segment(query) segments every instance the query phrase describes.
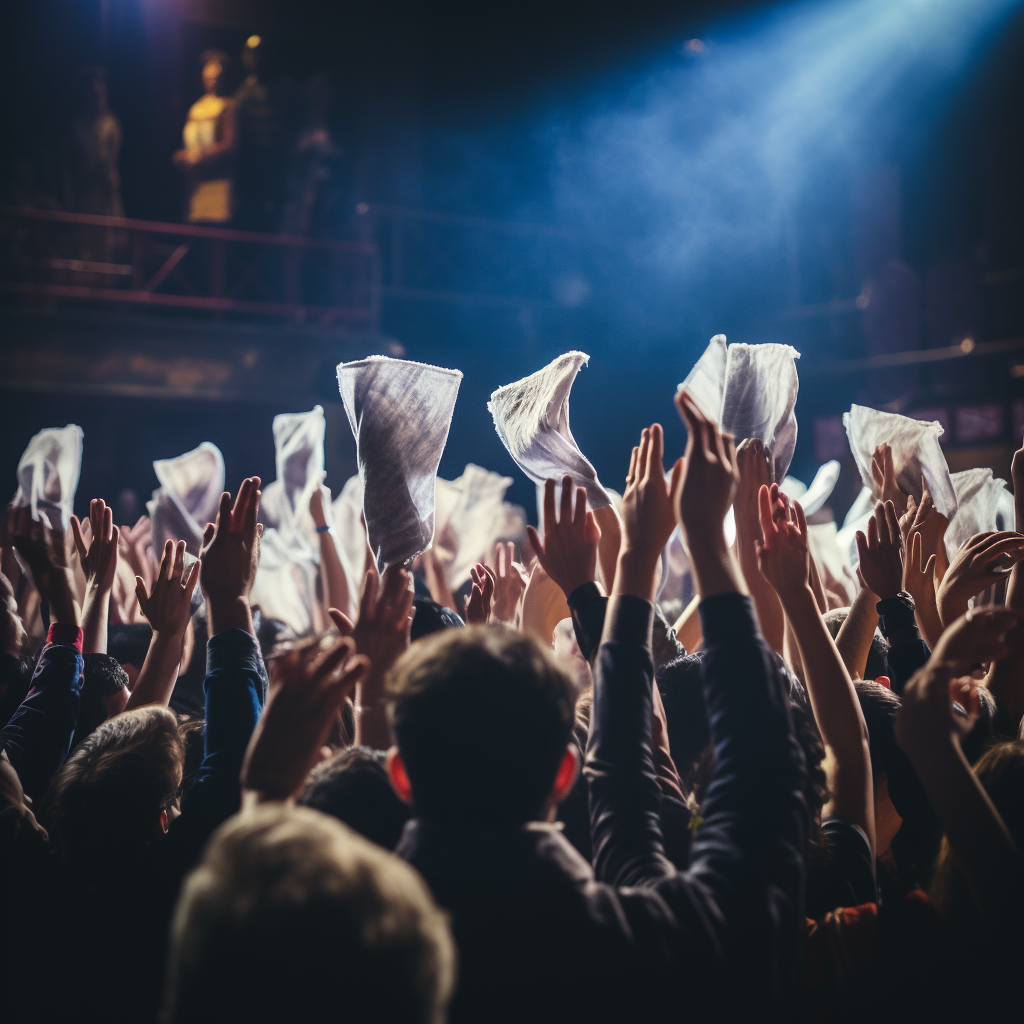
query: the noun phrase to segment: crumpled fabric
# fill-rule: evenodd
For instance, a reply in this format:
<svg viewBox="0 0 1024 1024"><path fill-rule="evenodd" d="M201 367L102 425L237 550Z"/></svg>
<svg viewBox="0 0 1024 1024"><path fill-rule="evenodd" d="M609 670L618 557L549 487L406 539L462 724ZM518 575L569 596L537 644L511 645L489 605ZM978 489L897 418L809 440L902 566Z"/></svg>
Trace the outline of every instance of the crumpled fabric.
<svg viewBox="0 0 1024 1024"><path fill-rule="evenodd" d="M356 441L359 472L364 486L363 507L369 541L381 572L389 564L406 563L430 546L434 534L436 472L446 443L462 376L462 372L379 355L337 366L340 393Z"/></svg>
<svg viewBox="0 0 1024 1024"><path fill-rule="evenodd" d="M147 502L147 510L152 522L154 550L158 558L167 540L185 540L187 553L199 557L203 533L207 524L215 521L221 495L225 489L225 470L223 457L218 447L210 442L203 442L195 449L177 457L153 462L154 471L161 486L154 491L151 500Z"/></svg>
<svg viewBox="0 0 1024 1024"><path fill-rule="evenodd" d="M877 446L885 442L891 447L897 483L906 494L912 494L917 502L921 500L924 482L929 491L935 508L951 520L957 509L957 500L946 460L938 440L944 431L939 421L926 422L901 415L853 405L843 418L852 451L865 488L872 488L872 457Z"/></svg>
<svg viewBox="0 0 1024 1024"><path fill-rule="evenodd" d="M265 617L282 621L293 636L304 636L319 628L320 620L317 584L319 573L319 546L309 504L313 491L321 485L324 469L325 418L321 406L308 412L276 415L273 422L277 478L262 489L260 517L265 526L261 547L261 557L251 597L252 605L258 606ZM324 506L331 504L328 492Z"/></svg>
<svg viewBox="0 0 1024 1024"><path fill-rule="evenodd" d="M309 512L309 502L314 490L321 485L325 465L324 448L326 424L322 407L318 405L308 412L275 415L273 422L275 449L276 479L263 487L260 510L260 520L265 526L278 529L293 528L310 543L311 548L316 552L315 525Z"/></svg>
<svg viewBox="0 0 1024 1024"><path fill-rule="evenodd" d="M569 394L580 368L589 362L589 355L579 351L570 351L554 360L542 369L518 381L501 387L493 392L488 405L499 437L520 469L537 485L542 486L548 478L558 480L566 474L572 475L575 485L585 487L590 509L609 507L612 499L599 482L596 471L578 447L569 427Z"/></svg>
<svg viewBox="0 0 1024 1024"><path fill-rule="evenodd" d="M797 425L795 409L799 386L796 364L799 354L792 346L774 343L750 345L741 343L727 345L726 336L720 334L713 337L704 353L677 389L688 391L701 411L734 436L737 443L748 438L761 439L772 462L775 480L783 480L791 462L797 441Z"/></svg>
<svg viewBox="0 0 1024 1024"><path fill-rule="evenodd" d="M832 493L840 475L840 463L834 459L819 467L809 487L790 475L784 478L781 489L787 496L801 504L807 517L812 516L823 507Z"/></svg>
<svg viewBox="0 0 1024 1024"><path fill-rule="evenodd" d="M348 583L352 607L358 607L361 593L366 562L367 541L365 528L362 521L363 511L363 485L360 477L356 474L346 482L338 496L329 507L333 527L332 534Z"/></svg>
<svg viewBox="0 0 1024 1024"><path fill-rule="evenodd" d="M957 499L957 511L946 532L945 541L948 556L951 561L963 544L977 533L999 530L1014 530L1014 514L1013 495L1007 490L1005 480L994 477L993 469L985 467L968 470L952 474L951 479Z"/></svg>
<svg viewBox="0 0 1024 1024"><path fill-rule="evenodd" d="M17 468L18 487L12 502L17 507L31 507L33 519L45 518L50 527L68 531L81 469L84 433L80 426L69 424L62 428L45 428L33 436L20 459Z"/></svg>
<svg viewBox="0 0 1024 1024"><path fill-rule="evenodd" d="M808 525L808 548L815 561L825 592L836 595L842 602L842 606L851 605L861 587L850 565L848 549L840 542L836 522Z"/></svg>
<svg viewBox="0 0 1024 1024"><path fill-rule="evenodd" d="M870 487L863 487L848 511L842 527L838 530L837 543L846 556L847 562L852 571L859 562L859 554L856 542L856 532L860 531L866 534L868 521L873 514L876 503Z"/></svg>
<svg viewBox="0 0 1024 1024"><path fill-rule="evenodd" d="M500 539L516 539L525 530L525 514L522 509L504 501L504 494L513 483L512 479L470 463L455 481L438 480L434 548L444 568L448 585L454 593L471 578L470 571L475 563L489 559L495 543Z"/></svg>

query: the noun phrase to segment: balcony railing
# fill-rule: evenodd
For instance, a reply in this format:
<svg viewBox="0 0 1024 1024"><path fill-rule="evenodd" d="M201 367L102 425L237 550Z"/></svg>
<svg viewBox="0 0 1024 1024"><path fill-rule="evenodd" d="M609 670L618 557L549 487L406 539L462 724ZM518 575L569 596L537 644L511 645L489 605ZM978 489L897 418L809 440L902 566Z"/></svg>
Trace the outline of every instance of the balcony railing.
<svg viewBox="0 0 1024 1024"><path fill-rule="evenodd" d="M233 229L0 206L0 293L39 304L76 303L159 307L220 319L278 318L293 322L376 330L380 298L380 272L376 245L365 242L338 241L243 231Z"/></svg>

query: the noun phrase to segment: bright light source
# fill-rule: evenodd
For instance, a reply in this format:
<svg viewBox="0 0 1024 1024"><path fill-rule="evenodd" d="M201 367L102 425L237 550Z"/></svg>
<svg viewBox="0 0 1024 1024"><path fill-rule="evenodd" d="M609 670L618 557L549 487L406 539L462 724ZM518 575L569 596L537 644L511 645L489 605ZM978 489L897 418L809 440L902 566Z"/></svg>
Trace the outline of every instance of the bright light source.
<svg viewBox="0 0 1024 1024"><path fill-rule="evenodd" d="M262 41L260 36L256 34L249 36L246 42L247 47L254 49L260 46Z"/></svg>
<svg viewBox="0 0 1024 1024"><path fill-rule="evenodd" d="M691 38L686 44L686 49L694 53L698 53L703 51L705 47L704 42L698 38Z"/></svg>
<svg viewBox="0 0 1024 1024"><path fill-rule="evenodd" d="M975 342L972 338L968 337L963 339L960 345L961 351L965 354L971 353L975 348Z"/></svg>

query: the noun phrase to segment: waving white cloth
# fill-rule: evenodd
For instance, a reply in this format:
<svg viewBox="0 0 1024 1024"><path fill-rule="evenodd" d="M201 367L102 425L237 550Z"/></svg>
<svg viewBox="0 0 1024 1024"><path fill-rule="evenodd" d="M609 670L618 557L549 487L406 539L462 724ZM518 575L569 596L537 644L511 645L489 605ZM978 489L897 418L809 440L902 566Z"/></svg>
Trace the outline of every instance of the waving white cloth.
<svg viewBox="0 0 1024 1024"><path fill-rule="evenodd" d="M430 545L434 530L436 472L447 440L462 373L415 362L376 356L337 366L340 393L357 444L357 461L364 488L363 508L369 540L379 567L410 560Z"/></svg>
<svg viewBox="0 0 1024 1024"><path fill-rule="evenodd" d="M1000 530L1013 530L1015 518L1012 494L1007 489L1004 480L995 477L991 468L978 468L952 474L951 479L957 499L957 510L946 533L945 540L948 557L952 559L963 544L977 533Z"/></svg>
<svg viewBox="0 0 1024 1024"><path fill-rule="evenodd" d="M799 501L804 510L806 516L810 517L820 510L831 495L840 475L840 462L832 460L819 467L810 485L806 486L796 478L787 476L781 486L781 490L791 499Z"/></svg>
<svg viewBox="0 0 1024 1024"><path fill-rule="evenodd" d="M160 485L146 506L152 522L154 550L161 553L167 539L185 541L187 551L194 556L199 556L204 529L208 523L215 521L221 495L224 491L225 471L222 454L214 444L204 441L196 449L174 458L154 461L153 466Z"/></svg>
<svg viewBox="0 0 1024 1024"><path fill-rule="evenodd" d="M493 392L488 405L499 437L520 469L536 484L543 486L548 478L559 480L566 474L572 475L575 485L586 487L588 503L593 510L611 505L611 498L598 480L594 467L581 452L571 432L569 424L569 394L580 368L590 360L588 354L573 350L557 358L540 370L523 379L499 388Z"/></svg>
<svg viewBox="0 0 1024 1024"><path fill-rule="evenodd" d="M748 438L761 438L772 461L775 480L783 480L792 460L797 438L797 425L795 410L799 384L796 365L799 354L792 346L780 344L727 344L725 335L713 336L704 353L678 388L689 392L702 412L720 424L723 430L733 434L737 443Z"/></svg>
<svg viewBox="0 0 1024 1024"><path fill-rule="evenodd" d="M438 480L435 549L445 570L448 585L454 592L469 579L472 565L489 557L496 541L500 539L513 539L521 534L525 526L525 515L522 510L504 500L504 495L513 479L468 463L462 475L454 481Z"/></svg>
<svg viewBox="0 0 1024 1024"><path fill-rule="evenodd" d="M268 527L280 529L293 529L308 542L315 536L315 525L309 512L309 502L314 490L320 486L324 469L324 444L326 424L322 407L318 405L313 410L303 413L280 414L274 417L273 428L275 447L276 480L262 488L260 519ZM310 543L311 550L316 551L316 544Z"/></svg>
<svg viewBox="0 0 1024 1024"><path fill-rule="evenodd" d="M12 502L17 507L31 507L33 519L45 518L50 526L68 530L81 468L84 432L80 426L70 424L62 428L47 428L40 431L31 439L18 464L17 471L18 488Z"/></svg>
<svg viewBox="0 0 1024 1024"><path fill-rule="evenodd" d="M943 433L943 426L937 421L927 422L854 404L843 419L852 451L865 488L873 488L872 459L876 447L884 442L891 447L897 483L906 494L912 494L919 502L922 496L922 480L929 490L935 509L951 520L957 509L957 499L946 461L938 440Z"/></svg>
<svg viewBox="0 0 1024 1024"><path fill-rule="evenodd" d="M322 408L317 406L309 412L276 415L273 422L277 478L263 489L259 516L265 527L261 548L261 558L253 588L252 603L260 608L263 615L283 622L296 637L306 635L319 628L317 587L319 555L314 522L309 511L309 501L314 489L321 486L324 466L325 421Z"/></svg>

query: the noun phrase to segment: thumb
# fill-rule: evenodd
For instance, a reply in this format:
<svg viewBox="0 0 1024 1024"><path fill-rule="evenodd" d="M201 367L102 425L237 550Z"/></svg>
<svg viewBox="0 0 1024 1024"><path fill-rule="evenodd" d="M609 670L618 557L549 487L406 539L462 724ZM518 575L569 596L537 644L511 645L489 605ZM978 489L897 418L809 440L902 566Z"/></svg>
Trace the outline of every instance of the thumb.
<svg viewBox="0 0 1024 1024"><path fill-rule="evenodd" d="M345 614L338 609L333 607L328 609L328 613L331 619L339 631L344 636L350 636L354 630L354 624Z"/></svg>

